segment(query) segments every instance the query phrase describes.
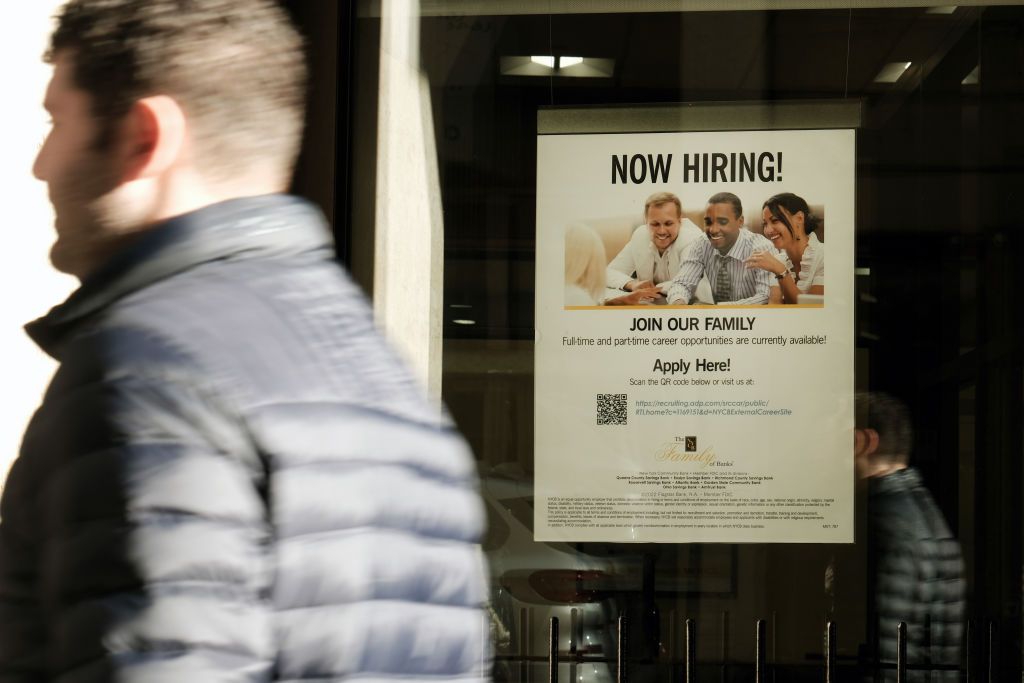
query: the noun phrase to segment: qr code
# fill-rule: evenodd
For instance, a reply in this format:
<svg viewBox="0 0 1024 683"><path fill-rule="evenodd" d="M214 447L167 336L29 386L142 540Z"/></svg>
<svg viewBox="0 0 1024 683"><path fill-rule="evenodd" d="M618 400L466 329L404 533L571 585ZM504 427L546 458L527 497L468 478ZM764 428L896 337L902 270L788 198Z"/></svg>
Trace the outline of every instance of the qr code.
<svg viewBox="0 0 1024 683"><path fill-rule="evenodd" d="M627 425L627 394L597 394L597 425Z"/></svg>

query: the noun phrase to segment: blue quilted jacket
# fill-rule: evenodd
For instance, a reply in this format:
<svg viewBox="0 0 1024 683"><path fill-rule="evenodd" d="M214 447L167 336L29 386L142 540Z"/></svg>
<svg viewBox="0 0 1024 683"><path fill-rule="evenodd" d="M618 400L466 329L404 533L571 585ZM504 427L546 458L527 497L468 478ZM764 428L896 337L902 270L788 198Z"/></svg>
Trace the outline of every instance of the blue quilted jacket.
<svg viewBox="0 0 1024 683"><path fill-rule="evenodd" d="M901 621L907 623L907 659L909 664L925 667L929 665L952 666L962 665L961 658L965 613L964 565L959 544L951 532L941 512L915 468L909 467L887 475L869 479L869 521L875 555L875 601L880 660L891 664L897 661L898 625ZM927 671L920 669L908 671L908 681L955 682L962 680L957 672L950 670ZM883 672L882 681L897 681L896 671L888 669Z"/></svg>
<svg viewBox="0 0 1024 683"><path fill-rule="evenodd" d="M318 212L300 199L276 195L227 201L169 221L142 236L45 317L27 326L28 333L60 363L7 480L0 509L0 683L35 681L185 683L269 681L477 681L487 676L486 584L478 543L483 524L472 457L447 418L429 402L376 330L362 295L333 260L328 232Z"/></svg>

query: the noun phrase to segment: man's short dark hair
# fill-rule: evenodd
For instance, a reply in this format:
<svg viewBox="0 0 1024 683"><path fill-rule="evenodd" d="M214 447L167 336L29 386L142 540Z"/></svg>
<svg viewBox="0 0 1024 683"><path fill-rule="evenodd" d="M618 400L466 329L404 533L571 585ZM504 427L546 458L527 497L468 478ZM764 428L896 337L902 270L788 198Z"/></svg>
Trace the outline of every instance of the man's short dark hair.
<svg viewBox="0 0 1024 683"><path fill-rule="evenodd" d="M863 392L856 395L857 427L874 429L879 435L878 448L872 459L899 464L908 463L912 442L912 428L909 409L904 402L888 394L880 392Z"/></svg>
<svg viewBox="0 0 1024 683"><path fill-rule="evenodd" d="M305 106L306 70L302 39L284 11L274 0L69 0L60 11L45 59L51 63L59 52L67 50L72 59L74 84L91 96L93 111L100 125L97 147L108 146L119 122L137 100L152 95L169 95L183 108L190 124L198 168L215 180L227 180L255 164L277 164L276 169L290 173L300 146Z"/></svg>
<svg viewBox="0 0 1024 683"><path fill-rule="evenodd" d="M729 192L719 192L710 197L707 203L710 204L715 204L724 203L731 204L734 212L734 218L738 219L743 216L743 210L741 201L737 195Z"/></svg>

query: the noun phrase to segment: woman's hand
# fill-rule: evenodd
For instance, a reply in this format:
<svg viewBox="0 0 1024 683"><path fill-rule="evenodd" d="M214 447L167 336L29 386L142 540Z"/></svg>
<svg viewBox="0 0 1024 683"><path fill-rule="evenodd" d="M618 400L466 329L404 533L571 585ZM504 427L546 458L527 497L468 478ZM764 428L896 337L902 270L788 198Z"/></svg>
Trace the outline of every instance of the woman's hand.
<svg viewBox="0 0 1024 683"><path fill-rule="evenodd" d="M759 268L767 271L777 276L782 275L787 271L786 266L774 256L766 251L755 251L745 262L745 267L749 269Z"/></svg>

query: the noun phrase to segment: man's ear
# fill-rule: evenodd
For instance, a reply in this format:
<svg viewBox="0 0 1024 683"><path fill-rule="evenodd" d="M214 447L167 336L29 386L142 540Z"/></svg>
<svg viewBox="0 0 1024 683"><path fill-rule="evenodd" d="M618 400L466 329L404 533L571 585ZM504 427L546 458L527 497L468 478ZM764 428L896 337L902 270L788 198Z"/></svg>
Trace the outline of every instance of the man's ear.
<svg viewBox="0 0 1024 683"><path fill-rule="evenodd" d="M874 454L878 447L879 443L879 436L876 430L869 428L864 429L855 429L855 458L867 458Z"/></svg>
<svg viewBox="0 0 1024 683"><path fill-rule="evenodd" d="M184 153L186 134L186 120L184 112L178 103L170 97L159 95L136 100L124 120L121 143L121 155L124 161L124 182L160 176L175 165Z"/></svg>

